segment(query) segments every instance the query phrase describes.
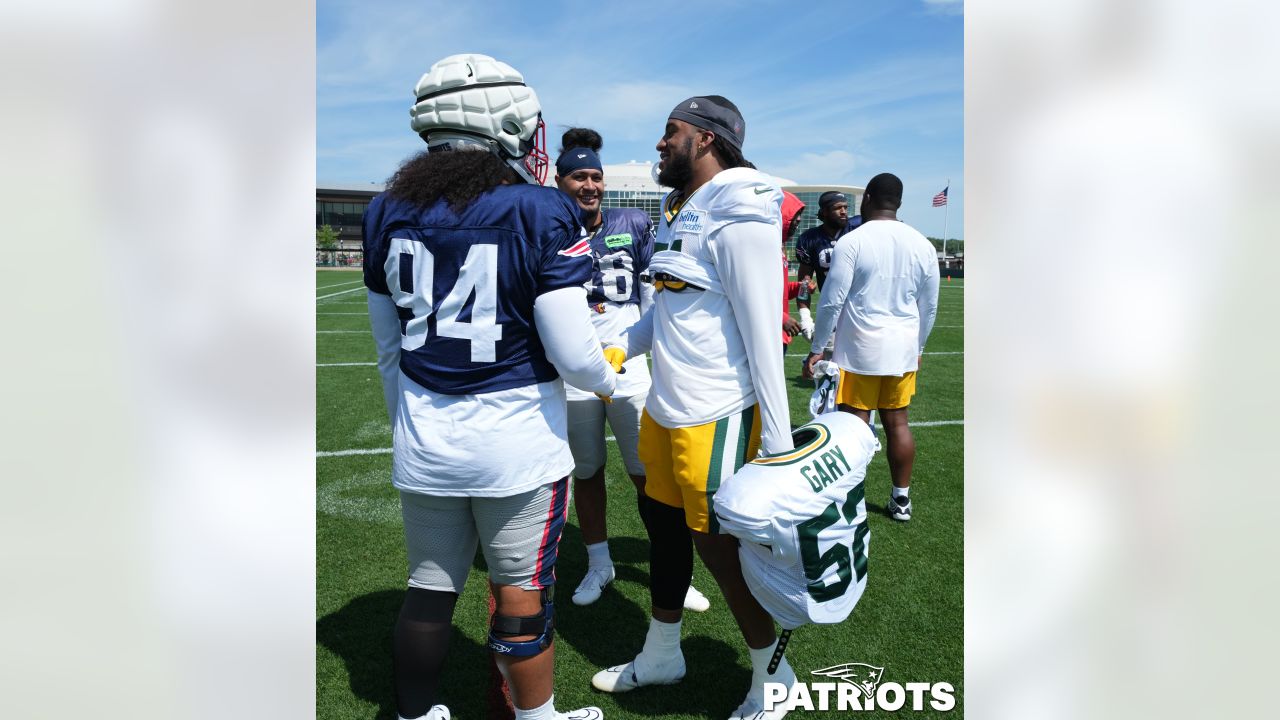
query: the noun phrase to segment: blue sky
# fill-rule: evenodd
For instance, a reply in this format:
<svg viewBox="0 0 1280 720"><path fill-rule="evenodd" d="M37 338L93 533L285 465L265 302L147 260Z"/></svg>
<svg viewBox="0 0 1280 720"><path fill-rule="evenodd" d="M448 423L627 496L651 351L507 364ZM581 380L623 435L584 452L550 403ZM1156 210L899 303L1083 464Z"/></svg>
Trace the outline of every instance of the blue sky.
<svg viewBox="0 0 1280 720"><path fill-rule="evenodd" d="M804 184L837 183L863 186L876 172L893 172L903 179L906 191L899 217L931 237L943 234L943 208L933 209L929 200L951 179L948 237L963 237L963 18L960 0L836 1L658 0L628 3L492 0L487 3L319 0L317 7L317 180L328 182L383 182L403 160L424 147L408 127L414 84L433 62L452 53L487 53L517 68L539 95L553 156L564 127L591 126L604 135L603 162L656 161L655 147L670 109L691 95L720 94L738 104L746 120L745 156L764 171Z"/></svg>

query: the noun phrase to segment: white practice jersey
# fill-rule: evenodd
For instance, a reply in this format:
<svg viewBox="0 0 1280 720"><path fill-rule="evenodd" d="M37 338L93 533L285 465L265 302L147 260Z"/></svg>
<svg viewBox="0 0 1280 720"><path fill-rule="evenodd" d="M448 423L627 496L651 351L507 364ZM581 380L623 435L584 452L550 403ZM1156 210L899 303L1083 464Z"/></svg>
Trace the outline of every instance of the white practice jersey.
<svg viewBox="0 0 1280 720"><path fill-rule="evenodd" d="M880 445L868 425L850 413L836 412L823 414L794 432L795 451L762 456L745 465L719 488L714 508L723 529L741 540L739 551L744 577L755 598L787 630L808 623L837 623L846 619L866 588L869 536L863 484L867 466Z"/></svg>
<svg viewBox="0 0 1280 720"><path fill-rule="evenodd" d="M657 232L657 250L648 268L653 275L676 277L694 287L679 291L666 289L656 293L652 312L629 334L629 356L652 347L653 379L646 406L648 414L663 427L688 427L718 420L759 402L762 416L762 449L771 453L791 449L789 412L782 366L782 350L778 322L782 288L777 276L777 246L781 231L782 191L772 178L750 168L735 168L720 172L678 205L669 194Z"/></svg>
<svg viewBox="0 0 1280 720"><path fill-rule="evenodd" d="M843 236L836 245L829 276L821 297L818 320L812 347L820 351L830 337L834 326L835 342L833 359L841 368L857 374L876 376L899 376L916 370L928 336L935 322L939 282L939 272L936 251L925 237L905 223L894 220L871 220Z"/></svg>

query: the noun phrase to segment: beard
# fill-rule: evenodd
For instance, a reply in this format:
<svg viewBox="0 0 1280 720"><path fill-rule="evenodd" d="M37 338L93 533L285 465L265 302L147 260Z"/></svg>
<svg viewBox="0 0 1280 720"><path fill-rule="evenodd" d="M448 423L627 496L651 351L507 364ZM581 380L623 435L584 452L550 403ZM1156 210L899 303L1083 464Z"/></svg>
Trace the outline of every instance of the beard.
<svg viewBox="0 0 1280 720"><path fill-rule="evenodd" d="M687 139L683 147L669 153L664 167L659 171L657 179L659 184L674 189L682 189L692 180L693 172L693 143L692 139Z"/></svg>

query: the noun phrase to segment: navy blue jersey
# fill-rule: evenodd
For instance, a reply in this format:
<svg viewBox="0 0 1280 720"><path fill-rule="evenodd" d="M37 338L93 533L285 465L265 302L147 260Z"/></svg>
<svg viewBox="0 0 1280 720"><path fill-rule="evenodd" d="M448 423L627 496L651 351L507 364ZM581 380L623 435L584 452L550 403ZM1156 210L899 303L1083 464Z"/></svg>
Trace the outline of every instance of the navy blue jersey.
<svg viewBox="0 0 1280 720"><path fill-rule="evenodd" d="M364 281L371 291L391 296L398 308L402 334L400 368L408 377L434 392L453 395L491 392L549 381L559 376L546 357L534 324L534 301L540 294L567 287L581 287L591 279L592 262L574 202L556 189L525 185L496 186L478 197L458 215L443 200L424 208L380 194L372 200L364 216Z"/></svg>
<svg viewBox="0 0 1280 720"><path fill-rule="evenodd" d="M589 305L607 302L619 304L640 304L640 291L636 275L647 268L654 251L655 236L652 222L644 211L633 208L602 209L603 221L601 226L590 239L594 268L593 275L587 286Z"/></svg>
<svg viewBox="0 0 1280 720"><path fill-rule="evenodd" d="M802 264L815 268L819 290L824 285L826 277L829 271L833 249L837 240L845 234L860 226L862 219L859 214L848 218L846 226L834 239L829 236L821 225L811 228L800 235L795 244L795 253L797 261Z"/></svg>

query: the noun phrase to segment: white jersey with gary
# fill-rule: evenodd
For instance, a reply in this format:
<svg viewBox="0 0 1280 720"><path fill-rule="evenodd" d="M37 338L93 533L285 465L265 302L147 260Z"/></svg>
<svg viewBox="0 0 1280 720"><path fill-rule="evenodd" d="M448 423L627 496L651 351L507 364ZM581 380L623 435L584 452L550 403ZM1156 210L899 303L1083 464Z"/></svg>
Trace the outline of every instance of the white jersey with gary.
<svg viewBox="0 0 1280 720"><path fill-rule="evenodd" d="M834 412L819 416L795 431L795 451L758 457L725 482L716 495L715 510L723 530L741 539L739 553L745 581L756 598L784 628L791 629L808 622L829 623L844 621L866 588L869 536L863 484L867 466L880 445L867 424L850 413Z"/></svg>
<svg viewBox="0 0 1280 720"><path fill-rule="evenodd" d="M777 310L782 301L776 259L781 229L782 191L771 177L746 167L721 171L677 206L672 193L664 201L650 273L678 278L693 286L684 290L666 289L656 292L653 309L628 333L628 357L653 349L653 378L645 409L658 424L669 428L694 426L721 419L759 402L762 421L762 451L779 452L792 448Z"/></svg>
<svg viewBox="0 0 1280 720"><path fill-rule="evenodd" d="M876 376L899 376L917 369L918 361L935 321L939 279L936 251L925 237L905 223L895 220L871 220L842 237L836 245L827 282L824 287L812 348L812 352L820 352L835 331L834 361L842 368L856 374Z"/></svg>

